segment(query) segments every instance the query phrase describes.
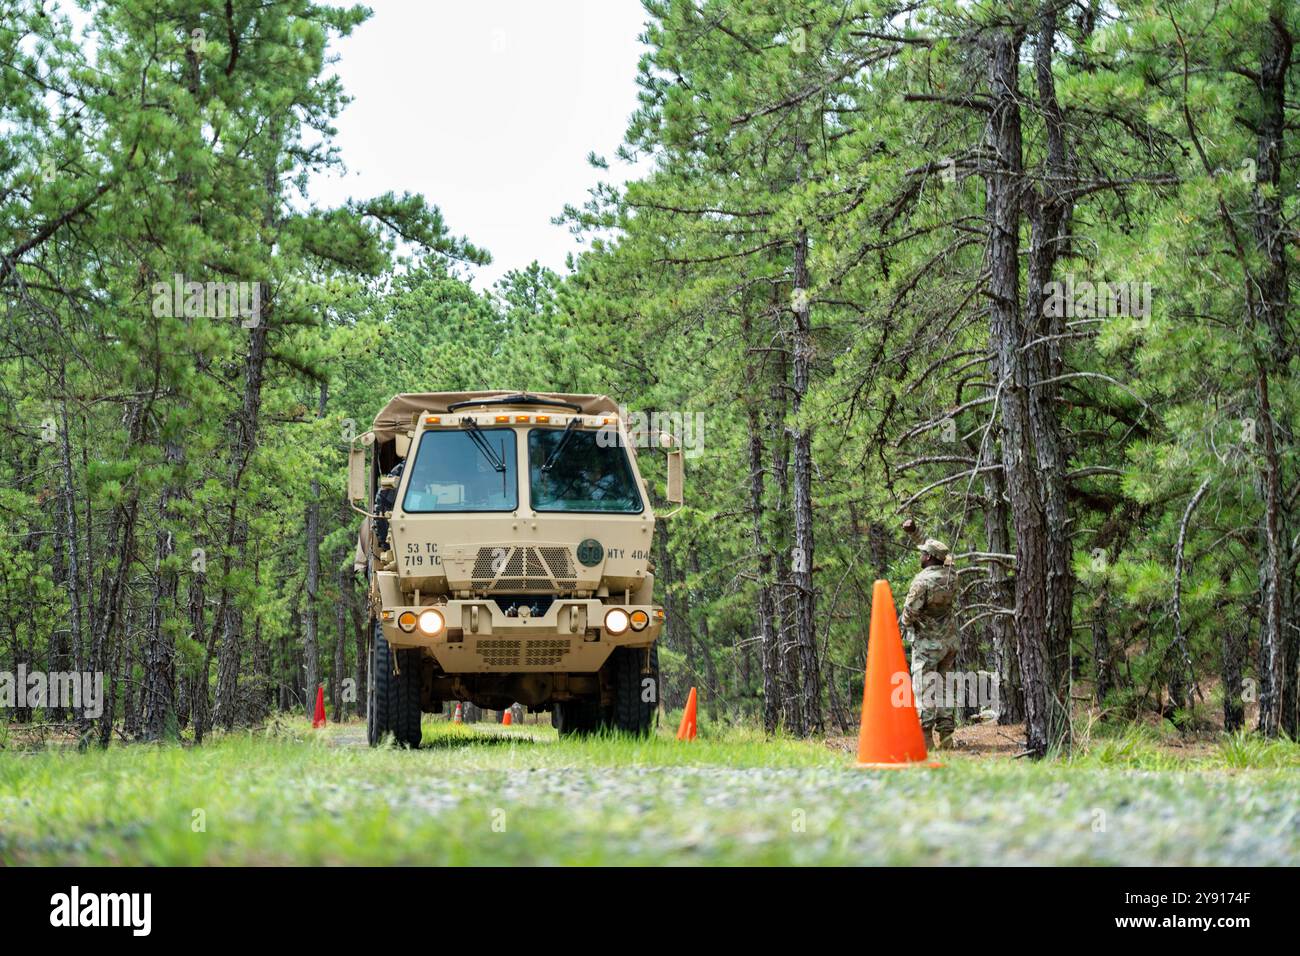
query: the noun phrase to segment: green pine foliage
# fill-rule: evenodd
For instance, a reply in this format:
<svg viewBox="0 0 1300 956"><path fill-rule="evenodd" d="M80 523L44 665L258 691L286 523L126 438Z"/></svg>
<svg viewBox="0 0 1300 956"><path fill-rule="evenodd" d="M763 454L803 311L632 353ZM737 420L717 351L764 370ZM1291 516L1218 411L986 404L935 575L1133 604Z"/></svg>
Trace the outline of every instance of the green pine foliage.
<svg viewBox="0 0 1300 956"><path fill-rule="evenodd" d="M669 621L662 660L670 708L696 685L710 714L801 734L854 727L873 580L886 578L900 601L918 560L899 523L907 516L957 554L963 667L1000 673L1011 723L1017 715L1016 507L1032 493L1002 476L1007 388L992 363L989 184L1005 170L991 149L993 40L1013 37L1021 154L1018 158L1021 350L1042 358L1040 381L1019 383L1052 396L1068 509L1069 633L1058 633L1070 697L1102 718L1259 727L1272 736L1300 731L1295 306L1298 192L1296 8L1280 2L897 4L880 0L647 0L638 99L620 155L650 159L642 179L603 184L556 214L585 243L563 276L533 262L482 292L469 279L490 254L453 230L430 197L395 192L321 209L306 190L310 173L338 163L330 126L348 97L327 66L332 42L366 26L364 8L286 2L89 2L87 27L28 2L0 21L0 667L97 668L110 673L111 708L83 739L202 735L309 705L308 665L343 705L369 611L351 571L356 519L344 504L344 448L395 392L495 388L607 393L632 410L702 417L702 453L688 458L687 507L658 528L655 575ZM1048 278L1133 291L1123 314L1081 299L1051 327L1028 306L1034 201L1066 209ZM184 283L232 283L258 303L256 319L194 307ZM800 620L796 540L803 506L811 516L812 627ZM313 600L306 594L307 512L317 513L320 580ZM18 722L75 723L70 714L24 711ZM641 455L648 481L663 493L661 460ZM800 487L797 448L808 442L810 487ZM1233 736L1227 760L1252 746Z"/></svg>

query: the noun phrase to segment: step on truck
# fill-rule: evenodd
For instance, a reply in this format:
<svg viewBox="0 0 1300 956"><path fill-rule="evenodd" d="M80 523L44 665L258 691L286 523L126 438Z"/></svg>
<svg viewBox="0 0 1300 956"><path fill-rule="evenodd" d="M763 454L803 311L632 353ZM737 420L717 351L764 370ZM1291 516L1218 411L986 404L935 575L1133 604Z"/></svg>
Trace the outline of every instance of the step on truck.
<svg viewBox="0 0 1300 956"><path fill-rule="evenodd" d="M357 550L357 569L366 573L371 626L367 686L368 739L375 746L390 734L400 746L419 746L421 713L441 713L445 701L466 701L497 711L521 703L531 712L549 712L561 736L607 728L643 735L652 729L659 697L656 641L664 624L664 610L654 602L652 547L656 516L618 405L604 395L486 392L397 394L377 415L370 431L356 437L349 450L348 493L353 508L364 514ZM682 502L682 454L666 433L651 442L667 451L667 501Z"/></svg>

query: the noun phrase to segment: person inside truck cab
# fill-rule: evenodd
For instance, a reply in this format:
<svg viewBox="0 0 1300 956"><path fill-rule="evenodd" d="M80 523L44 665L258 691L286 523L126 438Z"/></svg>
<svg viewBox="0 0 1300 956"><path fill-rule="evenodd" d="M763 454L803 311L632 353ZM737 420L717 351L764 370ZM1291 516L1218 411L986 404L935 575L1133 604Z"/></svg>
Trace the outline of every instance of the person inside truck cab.
<svg viewBox="0 0 1300 956"><path fill-rule="evenodd" d="M513 434L492 434L478 439L466 431L425 434L416 457L403 504L405 512L426 513L445 511L461 512L510 510L516 504Z"/></svg>
<svg viewBox="0 0 1300 956"><path fill-rule="evenodd" d="M375 519L375 535L381 552L389 549L389 519L383 516L389 514L393 509L396 497L397 487L404 469L405 459L400 459L394 467L387 473L387 477L396 479L392 488L381 487L376 494L374 505L374 514L382 516Z"/></svg>
<svg viewBox="0 0 1300 956"><path fill-rule="evenodd" d="M447 504L457 504L460 496L460 483L462 477L454 460L449 456L431 453L423 456L417 461L403 504L404 511L413 512L432 512Z"/></svg>

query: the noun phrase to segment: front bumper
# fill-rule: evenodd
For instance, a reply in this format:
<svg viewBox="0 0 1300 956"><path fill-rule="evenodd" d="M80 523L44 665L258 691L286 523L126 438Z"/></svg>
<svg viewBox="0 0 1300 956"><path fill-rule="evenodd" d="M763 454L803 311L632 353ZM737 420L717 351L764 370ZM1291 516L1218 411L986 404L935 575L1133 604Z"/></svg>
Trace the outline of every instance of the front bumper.
<svg viewBox="0 0 1300 956"><path fill-rule="evenodd" d="M543 616L531 617L507 617L494 600L477 598L434 605L447 622L442 632L430 637L417 629L407 634L395 624L404 611L420 612L423 608L408 605L382 609L381 618L383 632L393 649L422 648L429 650L445 673L598 672L616 646L643 647L655 642L663 626L663 609L652 605L605 604L595 599L556 598ZM604 614L616 607L628 612L645 611L651 621L641 632L629 628L616 636L603 628Z"/></svg>

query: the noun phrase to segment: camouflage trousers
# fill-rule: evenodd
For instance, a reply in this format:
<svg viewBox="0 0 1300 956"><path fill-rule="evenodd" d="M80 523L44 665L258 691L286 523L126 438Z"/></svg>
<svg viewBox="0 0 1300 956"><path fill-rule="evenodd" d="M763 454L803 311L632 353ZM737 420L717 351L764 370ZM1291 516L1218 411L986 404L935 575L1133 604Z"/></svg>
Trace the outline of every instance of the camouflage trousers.
<svg viewBox="0 0 1300 956"><path fill-rule="evenodd" d="M918 638L913 640L911 658L911 673L916 694L915 698L920 721L928 739L931 729L938 731L941 740L951 736L955 728L956 708L954 702L946 699L947 676L956 664L959 648L945 641L934 638Z"/></svg>

